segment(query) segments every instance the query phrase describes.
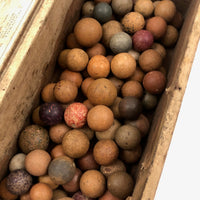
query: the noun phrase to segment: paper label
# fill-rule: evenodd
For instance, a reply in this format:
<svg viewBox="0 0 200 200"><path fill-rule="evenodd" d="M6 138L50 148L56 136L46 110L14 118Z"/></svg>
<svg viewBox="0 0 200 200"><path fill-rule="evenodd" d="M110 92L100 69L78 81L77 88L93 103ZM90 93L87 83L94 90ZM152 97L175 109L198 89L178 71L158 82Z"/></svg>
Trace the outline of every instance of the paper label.
<svg viewBox="0 0 200 200"><path fill-rule="evenodd" d="M0 3L0 13L1 11L0 18L0 63L1 65L3 61L6 56L6 55L12 47L12 46L19 35L25 21L26 21L27 17L30 13L32 7L33 7L35 0L1 0Z"/></svg>

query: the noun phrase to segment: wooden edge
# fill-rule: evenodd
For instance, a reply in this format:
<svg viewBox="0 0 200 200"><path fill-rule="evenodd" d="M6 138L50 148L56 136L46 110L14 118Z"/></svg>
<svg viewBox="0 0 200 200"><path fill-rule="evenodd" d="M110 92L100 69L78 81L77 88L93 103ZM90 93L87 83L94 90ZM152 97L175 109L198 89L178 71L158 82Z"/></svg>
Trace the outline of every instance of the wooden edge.
<svg viewBox="0 0 200 200"><path fill-rule="evenodd" d="M42 87L48 82L50 81L54 73L55 65L59 51L63 48L64 44L63 43L66 33L72 30L74 24L77 19L80 12L77 12L81 7L83 0L57 0L53 1L49 0L41 1L42 3L35 12L31 21L24 31L19 42L10 59L7 63L8 67L6 67L1 76L0 83L0 131L0 179L5 175L9 160L15 152L17 148L17 141L18 135L31 112L35 104L35 100L39 101L40 92Z"/></svg>
<svg viewBox="0 0 200 200"><path fill-rule="evenodd" d="M155 195L164 164L175 126L182 101L191 69L196 50L198 43L200 35L200 26L199 22L200 16L200 1L192 1L188 13L189 13L184 24L182 35L180 35L180 41L177 45L174 56L176 59L171 64L174 69L171 70L169 76L169 83L163 95L156 111L148 140L147 145L144 151L143 156L139 164L138 175L132 197L129 197L129 199L134 200L153 200Z"/></svg>

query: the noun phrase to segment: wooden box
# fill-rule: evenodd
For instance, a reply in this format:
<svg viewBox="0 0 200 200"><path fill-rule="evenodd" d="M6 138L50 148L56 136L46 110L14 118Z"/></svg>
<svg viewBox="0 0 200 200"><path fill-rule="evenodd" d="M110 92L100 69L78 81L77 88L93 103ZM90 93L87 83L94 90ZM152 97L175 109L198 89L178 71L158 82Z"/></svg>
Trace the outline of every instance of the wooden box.
<svg viewBox="0 0 200 200"><path fill-rule="evenodd" d="M51 80L55 73L56 61L59 53L64 47L64 42L67 34L71 32L75 23L79 19L80 10L83 0L51 0L39 1L35 1L33 6L12 46L5 57L0 67L0 164L0 179L4 176L7 170L9 160L16 151L18 134L29 121L30 115L33 110L39 103L40 92L44 85ZM170 60L168 78L168 83L160 101L154 117L148 139L147 145L145 149L139 165L135 188L132 197L128 197L129 200L153 200L171 140L189 75L193 61L200 34L200 0L174 0L179 11L184 14L184 21L178 42L174 51L169 54Z"/></svg>

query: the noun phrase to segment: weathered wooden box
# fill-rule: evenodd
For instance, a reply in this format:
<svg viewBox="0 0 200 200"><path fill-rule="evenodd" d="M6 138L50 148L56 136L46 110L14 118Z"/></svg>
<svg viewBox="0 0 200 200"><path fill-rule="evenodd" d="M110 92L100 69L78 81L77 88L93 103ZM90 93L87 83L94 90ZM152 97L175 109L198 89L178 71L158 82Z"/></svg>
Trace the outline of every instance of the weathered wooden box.
<svg viewBox="0 0 200 200"><path fill-rule="evenodd" d="M20 131L28 122L30 114L39 102L40 91L46 83L50 81L55 73L56 61L58 54L64 47L64 42L67 34L72 31L73 26L79 17L80 10L83 0L51 0L39 1L36 0L33 7L11 49L7 54L0 66L0 179L5 175L9 160L16 151L17 145L17 138ZM134 191L133 196L128 199L133 200L146 200L154 199L154 197L159 180L171 140L189 75L193 61L200 34L200 0L174 0L177 6L178 10L184 14L184 21L178 42L174 51L169 54L170 62L168 77L168 83L160 101L153 120L147 144L138 168L138 174Z"/></svg>

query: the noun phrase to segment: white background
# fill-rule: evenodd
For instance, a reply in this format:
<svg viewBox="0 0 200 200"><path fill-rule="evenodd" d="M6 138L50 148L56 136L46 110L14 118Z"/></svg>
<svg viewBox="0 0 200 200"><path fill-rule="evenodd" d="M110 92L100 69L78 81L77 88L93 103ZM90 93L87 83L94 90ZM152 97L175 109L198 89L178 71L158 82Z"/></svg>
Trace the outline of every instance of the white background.
<svg viewBox="0 0 200 200"><path fill-rule="evenodd" d="M199 44L196 53L191 72L189 78L188 83L183 100L181 108L170 146L166 160L161 177L156 193L155 200L200 200L200 42Z"/></svg>

